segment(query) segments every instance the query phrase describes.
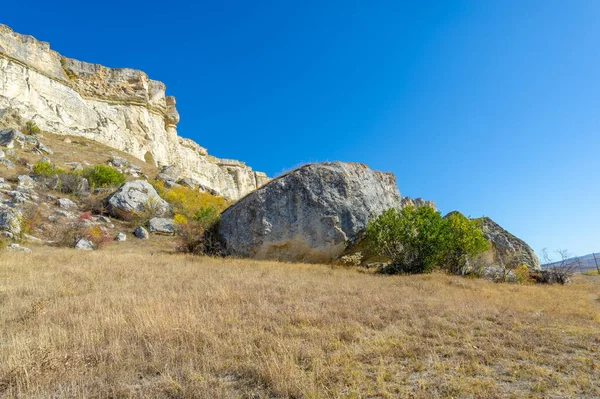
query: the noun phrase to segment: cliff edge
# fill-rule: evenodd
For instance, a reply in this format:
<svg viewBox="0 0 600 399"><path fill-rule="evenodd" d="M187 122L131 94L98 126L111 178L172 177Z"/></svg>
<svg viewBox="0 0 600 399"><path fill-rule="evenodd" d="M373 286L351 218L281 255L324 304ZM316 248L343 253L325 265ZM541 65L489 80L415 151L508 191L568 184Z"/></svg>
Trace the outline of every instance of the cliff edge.
<svg viewBox="0 0 600 399"><path fill-rule="evenodd" d="M126 68L111 68L64 57L51 49L48 43L38 41L34 37L18 34L5 25L0 25L0 120L8 111L18 113L23 119L35 121L41 129L50 133L79 136L94 140L160 166L172 165L180 168L182 176L194 179L204 188L231 199L238 199L261 186L269 180L264 173L254 171L240 161L220 159L208 155L207 150L193 141L178 136L176 126L179 121L175 98L165 95L166 87L163 83L151 79L142 71Z"/></svg>

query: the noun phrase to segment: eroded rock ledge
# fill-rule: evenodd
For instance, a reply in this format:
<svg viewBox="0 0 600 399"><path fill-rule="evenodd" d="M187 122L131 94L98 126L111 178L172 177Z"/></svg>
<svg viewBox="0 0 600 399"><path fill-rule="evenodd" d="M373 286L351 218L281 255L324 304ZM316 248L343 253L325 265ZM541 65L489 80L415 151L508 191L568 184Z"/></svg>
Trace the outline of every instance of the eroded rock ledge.
<svg viewBox="0 0 600 399"><path fill-rule="evenodd" d="M264 173L254 171L242 162L231 160L222 160L208 155L207 150L191 140L179 137L176 128L179 118L174 97L165 96L166 87L163 83L151 79L142 71L126 68L116 69L67 58L52 50L48 43L41 42L30 36L18 34L5 25L0 25L0 118L9 111L18 113L22 118L35 121L42 130L57 134L81 136L97 141L130 154L142 160L153 162L160 166L175 165L181 169L183 176L195 179L204 187L232 199L237 199L259 187L269 180Z"/></svg>

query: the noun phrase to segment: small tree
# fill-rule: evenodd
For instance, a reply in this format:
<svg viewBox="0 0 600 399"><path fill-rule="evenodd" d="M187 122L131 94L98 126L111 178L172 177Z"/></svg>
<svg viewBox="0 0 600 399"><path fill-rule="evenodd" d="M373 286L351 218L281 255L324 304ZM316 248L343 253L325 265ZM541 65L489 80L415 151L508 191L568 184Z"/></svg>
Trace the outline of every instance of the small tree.
<svg viewBox="0 0 600 399"><path fill-rule="evenodd" d="M482 220L472 220L457 212L449 214L445 219L445 226L443 237L443 246L442 250L444 253L443 259L445 263L441 266L451 273L456 274L467 274L470 270L470 262L476 255L489 249L489 244L485 238L481 229Z"/></svg>
<svg viewBox="0 0 600 399"><path fill-rule="evenodd" d="M439 213L432 208L427 206L418 208L407 206L401 210L389 209L370 221L367 227L365 237L379 254L390 259L391 263L386 271L390 273L420 273L429 272L440 259L440 250L442 246L442 241L444 221Z"/></svg>
<svg viewBox="0 0 600 399"><path fill-rule="evenodd" d="M469 261L478 254L488 249L489 245L483 236L480 226L479 221L469 219L457 213L444 218L433 208L426 206L416 208L408 205L401 210L390 209L370 221L367 227L365 237L367 241L379 255L387 257L392 262L385 271L391 273L422 273L431 271L435 266L454 274L465 274L469 269Z"/></svg>

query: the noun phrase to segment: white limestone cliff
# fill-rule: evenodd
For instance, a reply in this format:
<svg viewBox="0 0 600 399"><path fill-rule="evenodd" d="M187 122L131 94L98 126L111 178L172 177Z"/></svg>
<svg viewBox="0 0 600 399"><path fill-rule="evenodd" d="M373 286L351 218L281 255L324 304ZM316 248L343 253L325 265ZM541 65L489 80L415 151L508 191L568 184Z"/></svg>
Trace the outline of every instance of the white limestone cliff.
<svg viewBox="0 0 600 399"><path fill-rule="evenodd" d="M50 49L49 44L14 32L7 26L0 24L0 119L7 112L17 112L23 119L35 121L42 130L56 134L80 136L97 141L130 154L140 159L161 165L174 165L180 168L183 176L196 179L201 186L231 199L237 199L252 191L269 180L264 173L254 171L242 162L215 158L207 154L206 150L191 140L179 137L176 128L179 118L174 97L165 96L166 86L161 82L152 80L142 71L127 68L115 69L67 58Z"/></svg>

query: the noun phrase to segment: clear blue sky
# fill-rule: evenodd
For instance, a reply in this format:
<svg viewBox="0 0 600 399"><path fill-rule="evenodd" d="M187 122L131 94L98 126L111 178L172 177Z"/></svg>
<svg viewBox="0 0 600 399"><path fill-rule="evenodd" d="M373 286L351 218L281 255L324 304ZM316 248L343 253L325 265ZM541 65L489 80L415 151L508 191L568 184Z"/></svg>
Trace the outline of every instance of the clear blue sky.
<svg viewBox="0 0 600 399"><path fill-rule="evenodd" d="M362 162L378 170L395 172L401 194L435 200L443 214L455 209L472 216L487 215L532 245L534 250L564 248L581 255L600 250L600 30L598 1L509 0L437 1L195 1L111 1L98 2L33 0L26 3L3 2L0 22L50 43L52 48L67 56L114 67L130 67L144 70L152 78L166 82L168 94L176 95L181 118L179 134L196 140L216 156L239 159L272 176L303 162L337 160Z"/></svg>

